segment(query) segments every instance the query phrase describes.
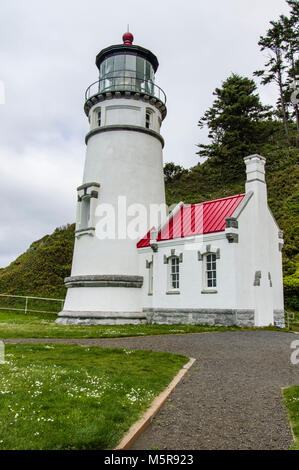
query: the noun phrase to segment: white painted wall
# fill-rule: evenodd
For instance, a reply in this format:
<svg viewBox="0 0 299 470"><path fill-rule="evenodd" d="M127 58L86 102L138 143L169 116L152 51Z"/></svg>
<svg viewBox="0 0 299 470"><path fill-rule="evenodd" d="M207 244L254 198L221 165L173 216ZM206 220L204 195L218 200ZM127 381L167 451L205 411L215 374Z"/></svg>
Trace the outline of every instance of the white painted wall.
<svg viewBox="0 0 299 470"><path fill-rule="evenodd" d="M236 302L236 290L234 272L233 253L235 249L235 244L229 244L225 236L224 232L221 233L201 236L188 239L164 241L159 243L158 252L153 254L152 250L148 248L139 249L140 257L140 274L144 276L145 281L142 290L144 308L205 308L230 309L235 308ZM220 259L216 259L217 271L217 282L216 293L202 293L205 287L204 275L205 265L205 258L201 261L198 260L198 250L203 254L206 250L206 244L211 245L211 251L214 252L220 248ZM180 270L180 283L179 294L168 294L168 280L169 278L168 267L164 262L164 255L170 257L172 248L175 248L177 254L183 253L183 261L179 264ZM146 269L146 260L150 260L152 255L154 256L154 296L148 296L148 269Z"/></svg>
<svg viewBox="0 0 299 470"><path fill-rule="evenodd" d="M147 133L118 129L93 135L88 139L83 179L83 183L95 182L100 184L98 199L93 201L93 217L95 228L100 219L97 210L107 204L114 206L117 221L119 197L125 198L127 207L133 204L142 204L148 213L151 204L165 204L165 196L162 155L162 144L158 139ZM140 235L135 239L129 239L125 232L122 239L109 239L101 240L97 238L97 231L76 237L71 276L116 274L139 275L138 255L136 245ZM141 289L135 288L72 287L68 289L64 310L83 311L103 311L137 312L142 310ZM95 129L97 125L97 112L101 107L101 127L108 125L132 125L145 127L145 114L148 107L152 112L152 130L159 132L159 120L161 113L154 107L145 102L132 99L114 98L95 105L90 112L91 129ZM148 230L149 221L144 227L142 234ZM133 214L129 220L134 218Z"/></svg>
<svg viewBox="0 0 299 470"><path fill-rule="evenodd" d="M273 310L283 310L283 290L281 253L279 249L278 227L267 205L267 188L265 183L264 170L265 160L254 156L255 162L248 161L247 168L247 175L252 181L246 183L246 192L253 191L253 195L245 209L238 218L239 226L239 241L237 249L237 269L240 273L237 277L237 305L239 309L245 303L255 309L256 313L255 321L257 326L264 326L274 323ZM255 272L261 271L260 286L254 286ZM272 288L268 276L269 271L272 279Z"/></svg>
<svg viewBox="0 0 299 470"><path fill-rule="evenodd" d="M158 243L158 252L154 253L150 248L139 249L140 265L140 272L144 277L145 281L142 290L143 304L144 308L166 309L170 308L178 310L192 308L255 310L255 326L265 326L274 323L273 310L283 310L283 292L281 251L279 249L278 227L267 205L267 192L264 169L265 161L262 157L254 156L247 159L247 173L246 194L253 193L248 202L240 214L236 214L238 222L238 229L233 229L238 235L238 243L229 243L224 232L190 238L165 241ZM207 244L211 245L211 251L215 252L220 248L220 259L217 259L217 293L202 293L203 285L204 261L198 261L197 250L203 253ZM183 253L183 261L180 265L180 285L179 294L167 295L168 270L164 260L164 255L170 256L172 248L176 250L175 254ZM146 267L146 260L151 260L153 256L154 262L154 296L148 296L148 271ZM261 271L260 286L253 286L256 271ZM272 286L268 277L270 271Z"/></svg>

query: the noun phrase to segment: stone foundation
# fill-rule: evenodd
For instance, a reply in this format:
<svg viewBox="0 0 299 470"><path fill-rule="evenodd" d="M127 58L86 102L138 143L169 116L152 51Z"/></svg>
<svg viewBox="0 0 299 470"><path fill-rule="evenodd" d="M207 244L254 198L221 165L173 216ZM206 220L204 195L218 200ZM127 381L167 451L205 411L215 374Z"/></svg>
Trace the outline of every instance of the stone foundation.
<svg viewBox="0 0 299 470"><path fill-rule="evenodd" d="M57 324L68 325L115 325L134 324L132 325L147 324L147 319L145 313L141 312L107 312L83 311L68 311L64 310L58 314L58 318L56 321Z"/></svg>
<svg viewBox="0 0 299 470"><path fill-rule="evenodd" d="M60 312L56 323L64 325L121 325L130 324L134 325L147 324L188 324L197 325L226 326L255 327L255 317L254 310L218 309L155 309L143 309L143 312L98 312L64 311ZM284 310L274 310L274 325L282 328L285 327Z"/></svg>
<svg viewBox="0 0 299 470"><path fill-rule="evenodd" d="M198 325L200 324L214 326L214 325L221 326L230 326L234 325L241 326L254 326L254 310L214 309L144 309L144 314L145 312L149 324L155 323L158 324L189 324Z"/></svg>
<svg viewBox="0 0 299 470"><path fill-rule="evenodd" d="M284 310L274 310L274 325L279 327L284 328L285 326L285 321Z"/></svg>

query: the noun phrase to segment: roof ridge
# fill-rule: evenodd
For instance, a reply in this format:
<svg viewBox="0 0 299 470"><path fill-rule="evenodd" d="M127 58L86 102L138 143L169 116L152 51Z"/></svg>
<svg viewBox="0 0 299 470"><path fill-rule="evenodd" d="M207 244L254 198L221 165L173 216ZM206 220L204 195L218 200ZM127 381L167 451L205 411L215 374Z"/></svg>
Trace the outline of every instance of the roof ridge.
<svg viewBox="0 0 299 470"><path fill-rule="evenodd" d="M223 198L221 198L205 201L203 201L198 203L194 203L186 204L184 202L184 207L197 206L201 205L202 204L206 204L218 201L220 201L228 199L236 198L241 196L245 196L245 193L240 193L232 196L228 196Z"/></svg>

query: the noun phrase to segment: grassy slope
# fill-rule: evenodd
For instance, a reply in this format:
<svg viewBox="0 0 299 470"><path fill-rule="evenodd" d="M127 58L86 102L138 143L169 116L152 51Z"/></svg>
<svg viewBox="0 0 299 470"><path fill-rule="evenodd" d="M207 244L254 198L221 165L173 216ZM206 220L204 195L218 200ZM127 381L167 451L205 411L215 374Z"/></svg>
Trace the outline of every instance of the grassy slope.
<svg viewBox="0 0 299 470"><path fill-rule="evenodd" d="M181 367L188 361L186 357L167 353L148 351L135 351L62 345L19 345L6 345L6 364L1 364L0 373L1 378L0 389L0 449L101 449L114 448L125 433L152 401L168 384Z"/></svg>
<svg viewBox="0 0 299 470"><path fill-rule="evenodd" d="M269 205L281 228L284 232L285 244L283 252L286 304L292 310L299 310L298 300L295 299L298 292L299 279L298 232L298 148L293 147L285 141L283 136L278 136L272 143L263 145L258 152L267 158L267 179L269 199ZM64 297L65 293L63 278L70 274L74 239L74 224L61 229L57 229L52 235L47 235L40 240L33 243L27 251L19 257L6 268L0 270L0 293L24 294L41 296ZM216 164L212 158L202 165L194 167L189 174L184 175L178 180L167 185L166 192L168 204L176 203L182 200L188 203L198 202L244 192L245 176L245 166L234 172L229 164Z"/></svg>
<svg viewBox="0 0 299 470"><path fill-rule="evenodd" d="M0 293L9 293L13 294L64 298L65 294L65 288L62 280L70 274L74 241L74 224L55 230L53 234L45 236L41 239L32 243L28 250L21 255L6 268L0 269Z"/></svg>
<svg viewBox="0 0 299 470"><path fill-rule="evenodd" d="M283 390L283 396L285 405L288 411L288 415L291 426L295 437L295 441L292 447L293 450L299 450L299 384L298 386L294 386L284 389Z"/></svg>

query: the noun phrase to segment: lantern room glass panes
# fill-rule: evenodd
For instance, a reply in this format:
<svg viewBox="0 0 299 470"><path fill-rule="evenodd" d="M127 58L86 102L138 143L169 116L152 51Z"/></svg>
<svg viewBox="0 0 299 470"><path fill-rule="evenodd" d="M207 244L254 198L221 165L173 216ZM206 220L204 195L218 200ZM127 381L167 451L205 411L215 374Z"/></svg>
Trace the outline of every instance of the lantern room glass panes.
<svg viewBox="0 0 299 470"><path fill-rule="evenodd" d="M210 288L216 287L216 255L214 254L208 254L206 257L206 285L209 289Z"/></svg>
<svg viewBox="0 0 299 470"><path fill-rule="evenodd" d="M131 72L134 72L134 77L136 74L136 56L131 55L122 56L125 58L125 65L123 69L124 70Z"/></svg>
<svg viewBox="0 0 299 470"><path fill-rule="evenodd" d="M125 70L125 56L123 55L119 55L114 57L114 65L113 70L114 72L118 71L122 71Z"/></svg>
<svg viewBox="0 0 299 470"><path fill-rule="evenodd" d="M99 91L102 92L107 91L124 90L145 92L153 95L154 87L153 83L154 81L154 71L152 65L147 60L137 56L129 54L121 54L119 55L112 56L103 61L100 67L100 74Z"/></svg>
<svg viewBox="0 0 299 470"><path fill-rule="evenodd" d="M136 77L143 80L145 77L144 68L144 64L145 60L140 57L137 57L136 60Z"/></svg>

